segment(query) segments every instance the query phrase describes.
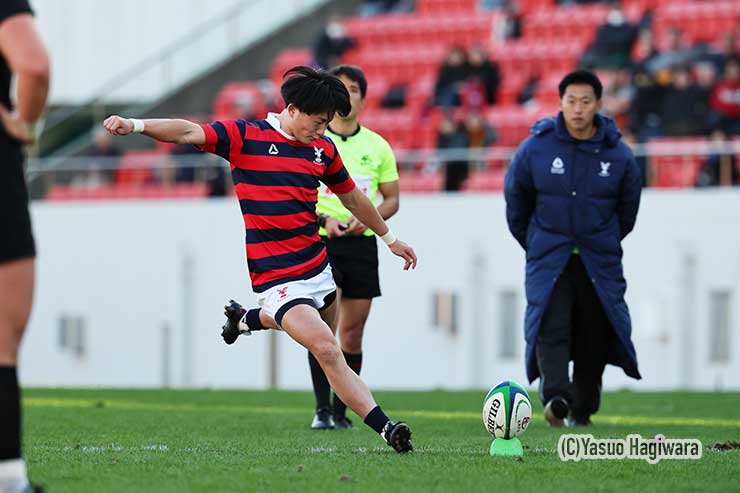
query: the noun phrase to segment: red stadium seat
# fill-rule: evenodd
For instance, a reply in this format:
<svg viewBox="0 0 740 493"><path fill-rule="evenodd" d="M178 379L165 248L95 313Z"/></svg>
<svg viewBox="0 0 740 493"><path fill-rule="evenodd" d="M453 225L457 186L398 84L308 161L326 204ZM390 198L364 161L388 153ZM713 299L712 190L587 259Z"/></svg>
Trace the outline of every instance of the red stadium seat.
<svg viewBox="0 0 740 493"><path fill-rule="evenodd" d="M416 12L423 15L429 15L448 14L452 12L475 12L478 7L479 0L417 0L416 5Z"/></svg>
<svg viewBox="0 0 740 493"><path fill-rule="evenodd" d="M498 191L503 190L505 171L502 169L491 169L493 170L473 171L463 185L463 191L485 192Z"/></svg>
<svg viewBox="0 0 740 493"><path fill-rule="evenodd" d="M430 173L414 172L400 172L399 185L401 191L405 193L425 193L438 192L443 189L444 178L441 173L437 172Z"/></svg>
<svg viewBox="0 0 740 493"><path fill-rule="evenodd" d="M302 48L298 49L289 49L281 51L271 68L270 77L278 86L281 84L284 72L293 67L299 65L309 65L312 60L312 54L310 49Z"/></svg>
<svg viewBox="0 0 740 493"><path fill-rule="evenodd" d="M654 173L653 187L663 188L692 187L695 183L705 156L698 154L692 154L698 151L706 151L709 143L703 138L687 137L685 138L667 138L653 139L647 143L647 151L653 155L651 162Z"/></svg>
<svg viewBox="0 0 740 493"><path fill-rule="evenodd" d="M180 199L203 198L208 197L208 185L204 183L181 183L183 184L163 185L158 184L144 185L118 184L114 185L103 185L92 188L83 188L66 185L57 184L51 187L46 197L49 200L105 200L138 199Z"/></svg>
<svg viewBox="0 0 740 493"><path fill-rule="evenodd" d="M137 185L146 183L151 180L152 175L150 167L159 160L163 159L164 153L159 150L133 150L125 152L121 160L121 165L116 171L116 183L123 184L133 184Z"/></svg>

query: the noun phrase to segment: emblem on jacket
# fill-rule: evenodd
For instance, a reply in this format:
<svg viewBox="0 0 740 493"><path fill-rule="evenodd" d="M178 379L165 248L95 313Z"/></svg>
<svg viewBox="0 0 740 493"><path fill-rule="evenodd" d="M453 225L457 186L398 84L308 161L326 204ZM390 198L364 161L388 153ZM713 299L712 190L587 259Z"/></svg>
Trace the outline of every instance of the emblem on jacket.
<svg viewBox="0 0 740 493"><path fill-rule="evenodd" d="M565 172L564 163L561 158L557 157L553 160L551 170L552 175L553 174L564 174Z"/></svg>
<svg viewBox="0 0 740 493"><path fill-rule="evenodd" d="M601 170L598 175L602 177L606 177L610 176L609 170L611 163L609 162L600 162Z"/></svg>

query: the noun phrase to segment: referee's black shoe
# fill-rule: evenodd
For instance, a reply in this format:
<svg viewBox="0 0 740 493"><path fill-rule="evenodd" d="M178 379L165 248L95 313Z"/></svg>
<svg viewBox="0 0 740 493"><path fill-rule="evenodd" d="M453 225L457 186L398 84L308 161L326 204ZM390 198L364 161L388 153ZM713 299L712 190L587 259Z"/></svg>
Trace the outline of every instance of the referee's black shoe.
<svg viewBox="0 0 740 493"><path fill-rule="evenodd" d="M414 450L411 440L411 429L403 422L394 423L393 421L388 421L383 429L382 434L383 437L390 446L399 453L406 453Z"/></svg>
<svg viewBox="0 0 740 493"><path fill-rule="evenodd" d="M312 422L311 427L312 429L317 430L334 429L335 425L331 413L328 408L322 407L317 410Z"/></svg>
<svg viewBox="0 0 740 493"><path fill-rule="evenodd" d="M246 310L237 302L233 300L231 300L224 306L224 314L227 318L226 322L222 327L221 335L226 344L230 345L235 342L240 334L251 335L251 331L242 327L246 327L246 323L240 323L246 314Z"/></svg>

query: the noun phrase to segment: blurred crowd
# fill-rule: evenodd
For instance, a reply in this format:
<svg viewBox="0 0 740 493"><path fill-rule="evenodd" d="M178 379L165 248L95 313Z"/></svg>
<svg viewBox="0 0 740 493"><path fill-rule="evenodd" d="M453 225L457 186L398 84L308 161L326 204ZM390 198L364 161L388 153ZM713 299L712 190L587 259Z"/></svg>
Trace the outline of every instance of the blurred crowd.
<svg viewBox="0 0 740 493"><path fill-rule="evenodd" d="M712 149L722 150L734 137L740 136L740 23L712 43L689 43L683 33L674 26L656 41L650 10L638 22L630 22L620 3L611 3L605 23L598 28L593 40L582 55L579 66L596 71L604 85L603 112L615 119L627 142L636 146L657 137L704 137L712 141ZM421 118L433 112L442 113L435 130L437 149L483 149L497 144L496 121L486 121L486 110L498 104L502 81L506 76L486 49L486 39L481 44L467 47L452 46L438 69L432 95L423 107ZM201 171L178 161L197 151L190 146L175 146L163 156L173 165L160 164L145 180L158 183L186 183L207 179L213 196L225 191L223 172L214 175L214 168L208 168L206 176L198 176ZM340 63L343 55L357 47L357 42L347 32L340 18L332 16L312 44L313 64L325 68ZM492 35L500 41L521 37L522 25L518 0L480 0L481 7L499 11ZM706 158L696 181L697 186L738 183L738 169L732 152L716 152ZM272 83L269 88L260 88L259 94L246 94L238 108L246 119L262 118L266 112L279 110L281 101ZM446 166L445 190L460 190L476 162L466 158L464 153L453 153ZM413 0L363 0L356 13L361 16L408 12L414 9ZM552 84L552 79L533 75L522 87L516 97L516 104L555 108L555 101L538 101L543 94L541 83ZM117 182L114 171L93 164L89 170L74 177L72 185L84 187ZM391 86L382 98L381 107L400 108L406 105L408 87ZM88 154L116 159L120 153L102 134ZM646 181L650 182L650 165L640 157ZM565 0L556 3L594 3L587 0Z"/></svg>

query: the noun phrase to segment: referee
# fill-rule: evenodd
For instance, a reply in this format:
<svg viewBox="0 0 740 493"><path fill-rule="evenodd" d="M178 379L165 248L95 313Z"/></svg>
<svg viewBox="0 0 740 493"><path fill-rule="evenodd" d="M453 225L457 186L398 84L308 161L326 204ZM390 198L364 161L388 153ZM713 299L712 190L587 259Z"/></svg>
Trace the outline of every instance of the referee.
<svg viewBox="0 0 740 493"><path fill-rule="evenodd" d="M342 350L349 367L359 375L362 365L362 337L373 299L381 295L378 274L378 255L375 235L343 206L337 196L331 193L326 185L321 186L317 207L321 234L325 241L335 281L338 288L339 309L333 329L338 332ZM384 200L376 207L385 221L393 216L399 209L399 179L395 157L388 142L378 134L359 124L358 117L363 107L367 90L367 81L361 69L350 65L340 65L328 71L344 83L349 93L352 107L350 114L344 117L337 114L331 122L326 133L336 145L347 169L358 186L374 202L379 191ZM316 414L312 423L312 429L345 429L353 427L346 415L346 406L335 393L330 404L330 387L324 372L310 351L308 356L316 402Z"/></svg>
<svg viewBox="0 0 740 493"><path fill-rule="evenodd" d="M46 51L35 26L28 0L1 0L0 5L0 234L3 238L0 242L0 493L23 493L43 490L29 485L25 465L21 451L21 421L20 394L16 370L19 347L31 310L34 286L35 248L28 207L28 198L23 169L24 159L23 146L35 141L34 123L42 116L47 97L49 81L49 63ZM16 98L11 99L11 78L16 77Z"/></svg>

